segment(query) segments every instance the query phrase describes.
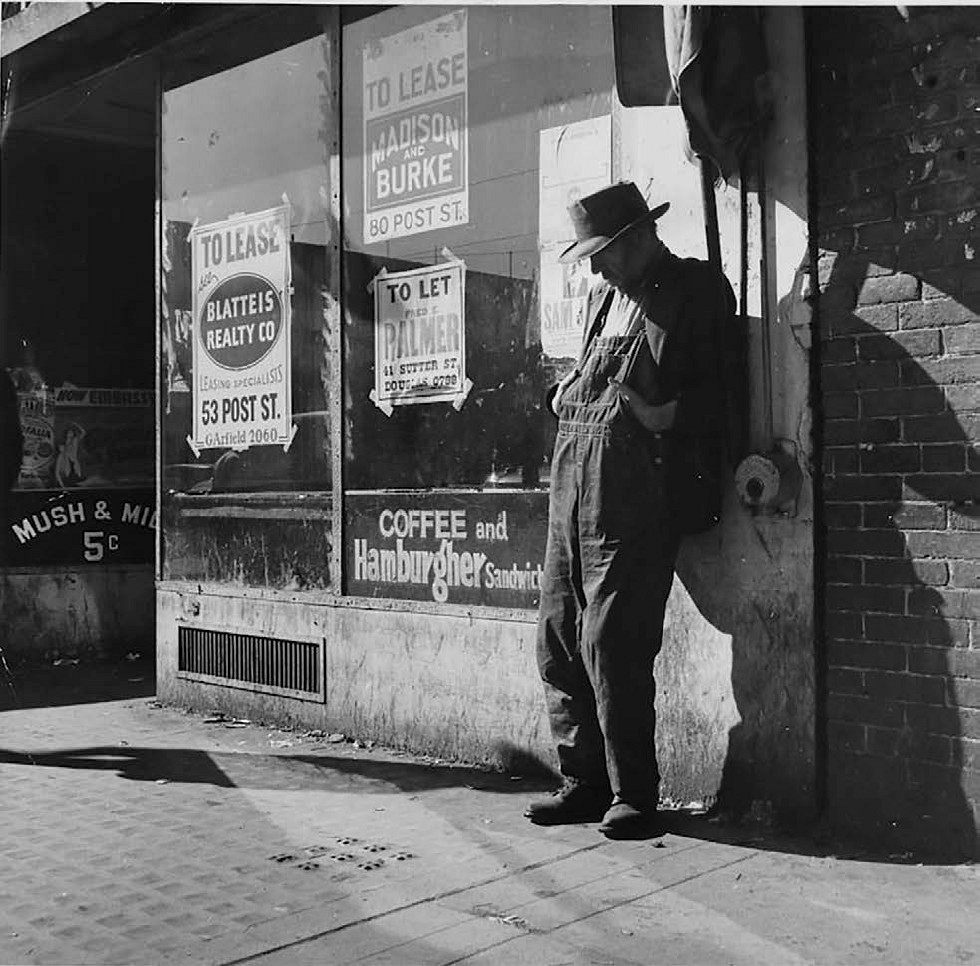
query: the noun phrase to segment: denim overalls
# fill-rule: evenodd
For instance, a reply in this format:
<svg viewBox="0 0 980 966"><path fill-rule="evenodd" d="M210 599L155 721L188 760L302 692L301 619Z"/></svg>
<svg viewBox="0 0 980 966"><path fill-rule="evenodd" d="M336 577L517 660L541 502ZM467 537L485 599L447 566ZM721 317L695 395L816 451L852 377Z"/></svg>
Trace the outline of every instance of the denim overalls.
<svg viewBox="0 0 980 966"><path fill-rule="evenodd" d="M666 498L664 439L642 427L607 382L610 375L632 386L648 401L657 401L658 372L642 322L624 336L596 337L612 299L607 298L585 345L580 376L568 386L560 401L558 430L552 462L548 532L537 639L538 665L544 685L548 714L563 776L612 793L638 807L657 807L659 777L654 744L654 660L661 646L663 621L679 539L672 527Z"/></svg>

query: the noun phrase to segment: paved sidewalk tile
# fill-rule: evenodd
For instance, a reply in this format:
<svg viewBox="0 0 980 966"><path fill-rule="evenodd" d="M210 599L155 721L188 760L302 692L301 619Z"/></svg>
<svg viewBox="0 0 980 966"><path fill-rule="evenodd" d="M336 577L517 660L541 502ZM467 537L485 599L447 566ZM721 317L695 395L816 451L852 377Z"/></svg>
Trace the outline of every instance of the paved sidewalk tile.
<svg viewBox="0 0 980 966"><path fill-rule="evenodd" d="M213 966L364 963L421 966L585 963L799 965L806 963L853 964L980 963L980 940L966 909L980 908L980 878L975 867L845 861L761 836L748 847L701 823L650 842L608 842L591 825L544 829L529 825L520 812L541 783L255 726L233 728L141 698L88 702L73 694L67 703L0 711L0 963Z"/></svg>

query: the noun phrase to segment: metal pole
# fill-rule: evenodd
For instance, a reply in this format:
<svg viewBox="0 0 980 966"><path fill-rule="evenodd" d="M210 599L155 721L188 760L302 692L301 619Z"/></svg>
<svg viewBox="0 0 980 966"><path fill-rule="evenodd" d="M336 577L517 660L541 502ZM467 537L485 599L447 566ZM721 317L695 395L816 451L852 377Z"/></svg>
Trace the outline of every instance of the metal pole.
<svg viewBox="0 0 980 966"><path fill-rule="evenodd" d="M760 291L762 360L765 413L765 443L768 448L774 446L774 406L772 384L772 354L770 325L772 316L769 299L769 259L768 255L769 237L768 200L766 193L765 168L762 145L758 144L757 172L759 205L760 215Z"/></svg>
<svg viewBox="0 0 980 966"><path fill-rule="evenodd" d="M699 156L703 205L708 261L718 269L722 268L718 219L714 185L714 169L713 164L710 160Z"/></svg>

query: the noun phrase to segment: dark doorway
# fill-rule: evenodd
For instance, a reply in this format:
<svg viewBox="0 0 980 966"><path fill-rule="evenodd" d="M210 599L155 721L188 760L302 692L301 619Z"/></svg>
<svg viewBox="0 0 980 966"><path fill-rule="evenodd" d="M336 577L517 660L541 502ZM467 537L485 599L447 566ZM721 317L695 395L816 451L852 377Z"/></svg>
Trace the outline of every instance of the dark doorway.
<svg viewBox="0 0 980 966"><path fill-rule="evenodd" d="M0 151L0 364L9 370L18 392L18 407L25 438L24 456L0 542L0 563L7 572L3 606L8 657L45 659L51 647L39 641L60 622L39 600L63 580L83 590L66 589L64 608L83 606L87 643L76 651L112 652L116 645L148 651L155 637L152 602L154 546L152 526L132 527L126 518L155 505L155 240L157 69L151 57L142 57L50 92L35 92L31 85L39 76L5 63L4 116ZM76 650L67 640L65 654Z"/></svg>

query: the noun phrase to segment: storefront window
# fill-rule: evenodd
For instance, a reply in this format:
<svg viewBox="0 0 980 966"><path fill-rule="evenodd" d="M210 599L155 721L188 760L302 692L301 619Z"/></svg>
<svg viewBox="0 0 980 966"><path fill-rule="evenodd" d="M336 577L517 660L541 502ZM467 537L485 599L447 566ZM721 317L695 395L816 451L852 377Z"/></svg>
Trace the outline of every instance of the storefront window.
<svg viewBox="0 0 980 966"><path fill-rule="evenodd" d="M92 85L85 111L72 91L62 91L4 119L0 262L0 360L14 384L24 445L21 465L2 468L14 478L0 537L0 565L15 568L152 567L156 521L154 493L154 342L153 331L154 75L143 64L111 70ZM115 105L126 99L126 124L119 124ZM5 449L4 463L18 458Z"/></svg>
<svg viewBox="0 0 980 966"><path fill-rule="evenodd" d="M611 104L614 77L609 7L408 7L392 8L344 27L343 112L345 247L343 251L346 589L349 593L514 607L534 607L544 545L548 462L555 426L543 403L546 387L572 362L581 341L581 312L590 277L558 265L557 255L570 239L565 208L574 197L609 183L612 159Z"/></svg>
<svg viewBox="0 0 980 966"><path fill-rule="evenodd" d="M182 52L168 63L164 83L162 133L162 483L165 520L163 576L303 588L328 586L332 475L330 422L329 279L339 232L330 215L329 166L333 117L325 12L289 6L249 21ZM225 66L238 49L252 52L246 62ZM223 65L199 76L201 63Z"/></svg>
<svg viewBox="0 0 980 966"><path fill-rule="evenodd" d="M161 339L163 577L307 589L332 587L348 594L518 608L536 606L544 545L549 455L556 424L543 405L546 388L571 365L579 348L588 275L556 262L570 235L565 212L570 201L611 181L613 64L610 9L591 7L405 7L345 18L337 105L330 8L288 8L254 17L227 33L186 46L164 69L162 134ZM343 518L345 581L331 572L333 521ZM342 450L343 506L334 506L333 451Z"/></svg>

